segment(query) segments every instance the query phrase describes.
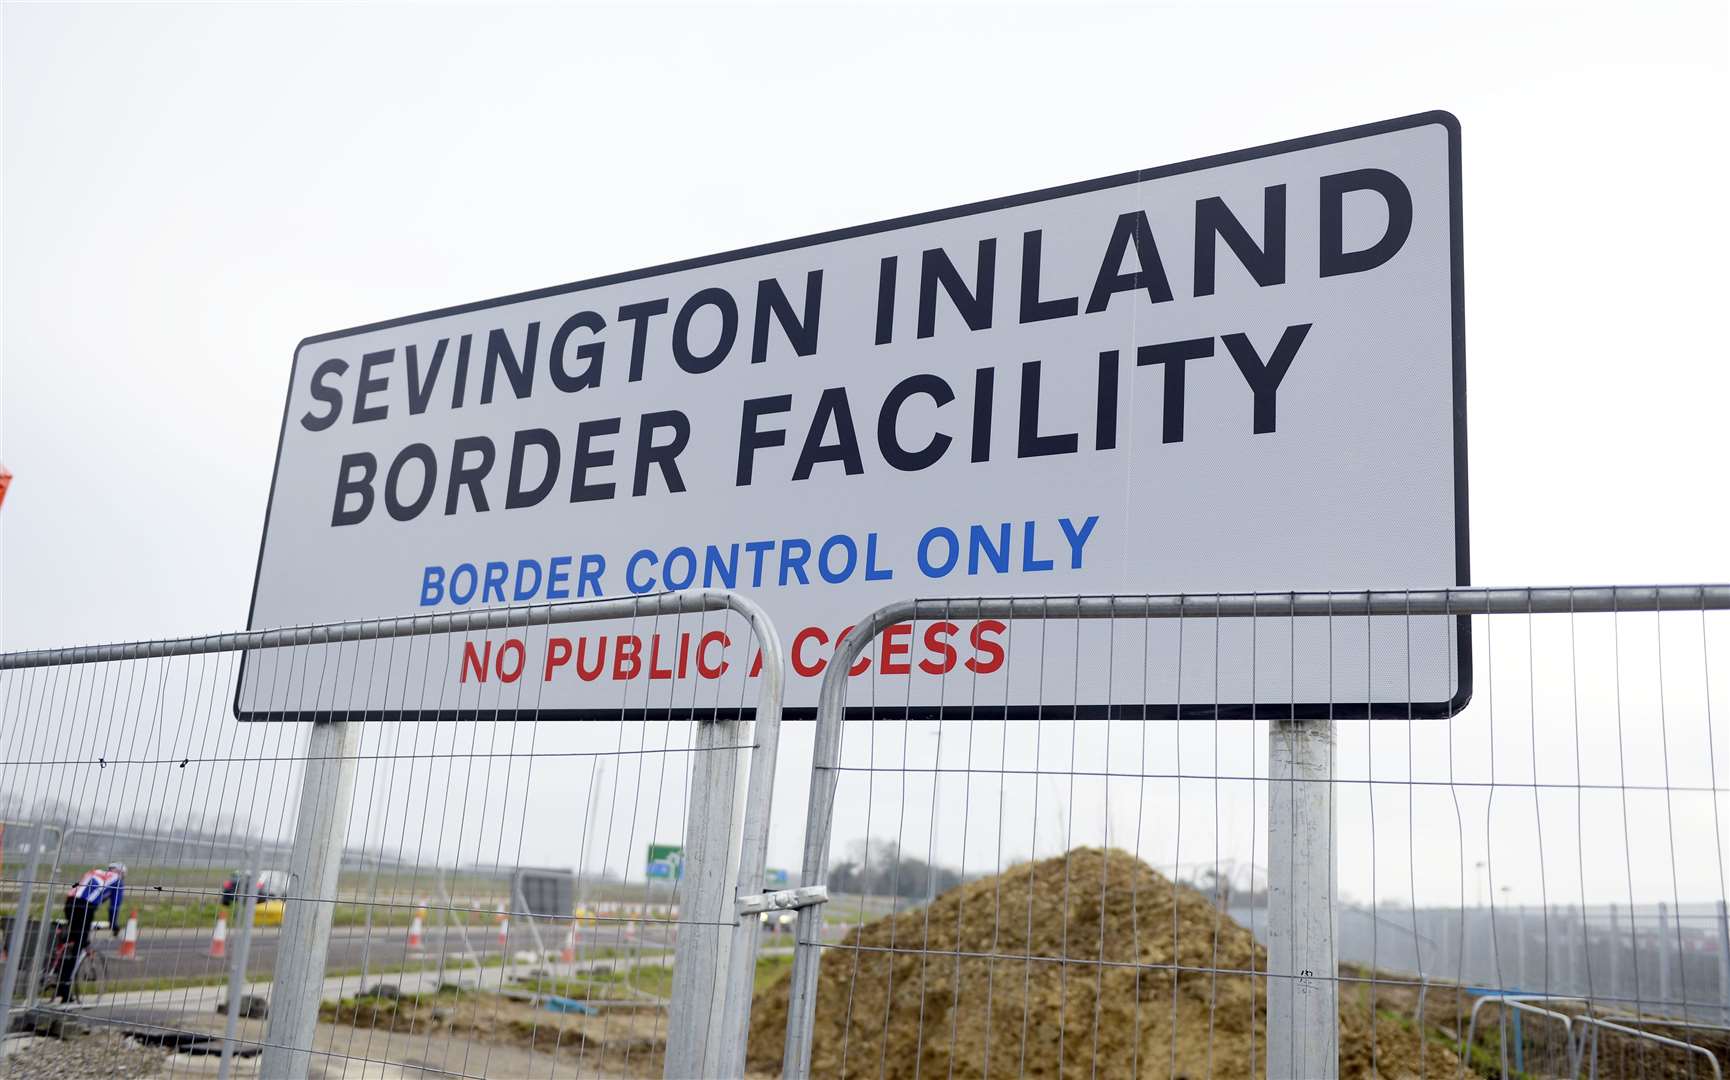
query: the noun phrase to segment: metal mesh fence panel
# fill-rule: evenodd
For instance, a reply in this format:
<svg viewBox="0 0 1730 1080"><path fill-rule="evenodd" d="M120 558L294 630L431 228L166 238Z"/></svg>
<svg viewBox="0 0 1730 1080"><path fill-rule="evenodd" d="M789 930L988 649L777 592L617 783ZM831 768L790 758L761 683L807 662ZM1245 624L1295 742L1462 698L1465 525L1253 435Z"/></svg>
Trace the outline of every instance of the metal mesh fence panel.
<svg viewBox="0 0 1730 1080"><path fill-rule="evenodd" d="M828 885L828 904L801 912L795 972L774 1009L759 1002L751 1061L796 1076L1716 1076L1730 1048L1730 927L1726 926L1724 775L1730 764L1730 588L1682 587L907 601L865 617L832 662L816 731L804 882ZM1016 676L994 679L947 648L987 621ZM1403 694L1404 670L1441 655L1454 670L1414 675ZM1440 632L1449 646L1424 659L1414 641Z"/></svg>
<svg viewBox="0 0 1730 1080"><path fill-rule="evenodd" d="M742 1049L743 1016L726 1018L730 980L749 975L757 924L736 917L735 889L761 889L762 837L779 717L780 647L761 612L730 594L701 592L0 657L0 911L6 912L3 1002L14 1028L81 1029L160 1049L165 1074L271 1075L627 1076L726 1071ZM555 674L616 685L617 708L571 720L542 717L537 697L567 648L574 662ZM661 672L649 659L708 640L700 676L694 659Z"/></svg>

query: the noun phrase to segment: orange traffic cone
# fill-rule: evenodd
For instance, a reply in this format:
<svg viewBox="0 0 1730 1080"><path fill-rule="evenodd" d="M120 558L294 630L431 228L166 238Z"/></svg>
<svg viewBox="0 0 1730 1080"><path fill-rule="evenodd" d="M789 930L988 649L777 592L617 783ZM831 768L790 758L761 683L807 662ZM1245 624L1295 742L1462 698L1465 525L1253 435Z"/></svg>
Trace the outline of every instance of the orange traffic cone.
<svg viewBox="0 0 1730 1080"><path fill-rule="evenodd" d="M408 934L408 948L412 950L420 950L423 946L423 924L424 908L417 908L412 918Z"/></svg>
<svg viewBox="0 0 1730 1080"><path fill-rule="evenodd" d="M574 961L577 936L577 923L573 920L569 927L567 936L560 955L561 962L570 963Z"/></svg>
<svg viewBox="0 0 1730 1080"><path fill-rule="evenodd" d="M219 912L216 927L210 945L208 955L213 958L220 958L226 955L227 921L225 912Z"/></svg>
<svg viewBox="0 0 1730 1080"><path fill-rule="evenodd" d="M130 914L122 934L118 957L123 960L137 960L137 950L138 930L137 913L135 908Z"/></svg>

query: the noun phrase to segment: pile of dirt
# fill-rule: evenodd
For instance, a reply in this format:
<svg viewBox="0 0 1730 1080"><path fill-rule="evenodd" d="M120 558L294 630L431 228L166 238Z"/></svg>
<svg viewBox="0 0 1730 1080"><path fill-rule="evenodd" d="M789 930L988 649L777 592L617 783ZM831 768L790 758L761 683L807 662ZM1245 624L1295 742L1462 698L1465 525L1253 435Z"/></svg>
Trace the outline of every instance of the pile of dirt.
<svg viewBox="0 0 1730 1080"><path fill-rule="evenodd" d="M1191 887L1173 885L1144 862L1118 849L1084 848L957 887L923 908L859 927L826 953L820 971L812 1075L981 1077L985 1075L1184 1077L1261 1075L1266 1061L1266 978L1228 972L1266 972L1266 954L1252 936ZM1383 1011L1372 1029L1369 1005L1349 985L1341 997L1341 1076L1397 1078L1456 1074L1458 1060L1446 1047L1430 1044L1398 1017ZM753 1070L777 1072L786 1028L790 976L757 995L752 1021L749 1062Z"/></svg>

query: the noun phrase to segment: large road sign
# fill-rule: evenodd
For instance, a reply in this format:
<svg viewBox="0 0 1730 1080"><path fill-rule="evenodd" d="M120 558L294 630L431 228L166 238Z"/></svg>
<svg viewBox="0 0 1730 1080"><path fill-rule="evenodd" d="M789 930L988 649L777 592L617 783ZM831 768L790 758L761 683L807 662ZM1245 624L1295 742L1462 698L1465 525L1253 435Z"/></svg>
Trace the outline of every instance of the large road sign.
<svg viewBox="0 0 1730 1080"><path fill-rule="evenodd" d="M837 636L872 607L899 597L1449 585L1468 581L1458 127L1450 115L1433 113L409 316L305 339L295 351L252 608L253 627L708 586L745 589L768 608L791 652L790 708L809 707ZM1055 628L1037 643L957 607L952 617L890 633L859 671L883 699L937 706L944 674L974 679L973 707L1277 704L1349 714L1353 701L1433 714L1460 706L1471 688L1466 626L1442 617L1335 625L1243 620L1185 641L1179 672L1176 626ZM458 711L532 705L540 716L616 715L621 702L749 703L743 636L671 617L652 626L476 636L438 698ZM413 681L329 690L318 708L406 709L427 694ZM296 707L251 665L238 711Z"/></svg>

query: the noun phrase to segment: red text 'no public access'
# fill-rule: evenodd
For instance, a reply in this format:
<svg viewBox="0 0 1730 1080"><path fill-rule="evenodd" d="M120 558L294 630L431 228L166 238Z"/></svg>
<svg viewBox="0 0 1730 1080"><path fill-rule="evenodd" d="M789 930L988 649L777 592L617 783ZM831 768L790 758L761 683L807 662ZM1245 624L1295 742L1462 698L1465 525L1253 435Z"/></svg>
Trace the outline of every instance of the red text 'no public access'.
<svg viewBox="0 0 1730 1080"><path fill-rule="evenodd" d="M517 637L464 643L459 681L515 683L527 672L538 671L543 683L570 676L584 682L649 680L720 679L733 668L728 654L735 640L724 630L702 632L553 636L538 644ZM848 674L858 676L874 670L885 677L921 673L938 677L960 668L980 676L1000 671L1007 657L1002 640L1007 625L996 619L985 619L966 627L947 620L921 624L917 634L912 623L897 623L884 629L875 646L857 657ZM793 635L788 660L795 677L820 677L851 625L832 635L819 626L806 626ZM748 676L760 676L763 661L760 650L752 648ZM531 652L540 655L536 666L530 667Z"/></svg>

